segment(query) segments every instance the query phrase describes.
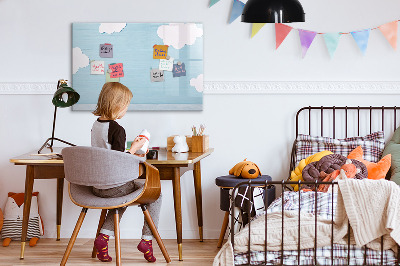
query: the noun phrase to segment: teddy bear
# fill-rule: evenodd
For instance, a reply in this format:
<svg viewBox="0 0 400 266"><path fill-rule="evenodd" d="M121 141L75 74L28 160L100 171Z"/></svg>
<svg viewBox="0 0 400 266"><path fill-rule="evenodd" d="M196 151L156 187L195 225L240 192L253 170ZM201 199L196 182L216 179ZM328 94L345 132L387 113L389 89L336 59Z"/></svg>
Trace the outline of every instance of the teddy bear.
<svg viewBox="0 0 400 266"><path fill-rule="evenodd" d="M257 178L261 173L258 166L254 163L250 161L247 161L247 157L244 161L237 163L229 172L230 175L234 175L238 177L241 176L241 177L250 179Z"/></svg>
<svg viewBox="0 0 400 266"><path fill-rule="evenodd" d="M10 242L13 240L21 240L22 226L23 215L24 201L24 193L17 193L9 192L7 201L4 210L4 215L3 226L1 230L1 234L3 241L3 246L5 247L9 246ZM28 225L27 239L30 239L29 246L35 246L41 235L43 235L43 225L38 209L38 200L37 200L39 192L33 192L32 195L31 206Z"/></svg>
<svg viewBox="0 0 400 266"><path fill-rule="evenodd" d="M172 148L172 152L176 152L179 153L184 152L188 152L189 150L189 148L186 141L186 137L184 136L176 135L173 140L175 144L176 145Z"/></svg>

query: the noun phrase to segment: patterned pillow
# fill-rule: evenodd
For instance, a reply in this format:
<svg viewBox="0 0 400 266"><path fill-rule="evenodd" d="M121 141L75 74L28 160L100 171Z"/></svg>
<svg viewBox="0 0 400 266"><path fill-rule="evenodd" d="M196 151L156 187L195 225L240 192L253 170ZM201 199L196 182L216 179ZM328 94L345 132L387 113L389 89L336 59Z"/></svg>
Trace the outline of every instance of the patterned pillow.
<svg viewBox="0 0 400 266"><path fill-rule="evenodd" d="M295 153L295 160L296 166L303 159L320 151L327 150L337 154L340 154L347 157L348 154L358 146L361 146L364 152L364 159L371 162L377 162L380 160L384 147L384 135L383 131L378 131L362 137L354 137L342 139L335 139L327 137L322 137L299 134L296 140Z"/></svg>

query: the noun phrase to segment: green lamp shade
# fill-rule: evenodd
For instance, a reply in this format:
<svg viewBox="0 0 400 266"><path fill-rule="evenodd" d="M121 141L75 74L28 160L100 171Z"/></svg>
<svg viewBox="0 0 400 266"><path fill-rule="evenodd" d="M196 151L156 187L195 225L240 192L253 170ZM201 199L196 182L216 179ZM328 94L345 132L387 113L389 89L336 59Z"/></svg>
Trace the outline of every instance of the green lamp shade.
<svg viewBox="0 0 400 266"><path fill-rule="evenodd" d="M54 106L63 108L65 107L69 107L73 105L79 101L80 95L73 89L65 84L61 84L58 90L54 93L53 97L52 102Z"/></svg>

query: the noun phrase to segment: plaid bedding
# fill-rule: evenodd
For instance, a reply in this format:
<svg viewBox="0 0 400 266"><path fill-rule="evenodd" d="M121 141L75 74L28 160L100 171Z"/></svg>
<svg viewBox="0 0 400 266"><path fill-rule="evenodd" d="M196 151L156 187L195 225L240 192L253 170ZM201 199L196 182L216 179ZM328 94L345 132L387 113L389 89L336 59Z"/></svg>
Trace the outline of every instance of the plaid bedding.
<svg viewBox="0 0 400 266"><path fill-rule="evenodd" d="M324 265L329 266L334 265L381 265L381 255L379 251L361 248L354 245L350 245L350 260L348 264L348 252L347 245L333 244L333 261L332 263L331 250L331 246L317 248L316 253L317 251L316 265ZM314 265L314 249L306 249L300 251L300 265ZM284 251L283 258L283 265L298 265L298 261L297 250L295 251ZM267 260L266 265L281 265L281 255L280 251L273 251L275 252L267 251ZM265 252L250 252L250 265L265 265L264 260L265 256ZM395 253L391 250L387 250L383 252L383 265L396 265ZM235 255L235 265L248 265L248 257L247 253L243 253ZM366 257L364 262L364 254L366 251Z"/></svg>
<svg viewBox="0 0 400 266"><path fill-rule="evenodd" d="M362 147L364 154L364 159L368 161L375 162L380 160L384 147L384 135L383 131L378 131L362 137L354 137L342 139L335 139L327 137L314 136L299 134L296 140L295 153L295 165L298 165L301 160L307 158L307 157L324 150L328 150L347 157L350 152L358 146Z"/></svg>
<svg viewBox="0 0 400 266"><path fill-rule="evenodd" d="M284 193L283 197L278 198L268 207L267 214L275 212L282 211L282 201L284 210L296 210L300 209L301 212L313 213L327 219L332 219L332 208L335 215L336 201L336 194L317 192L317 200L315 203L315 192L295 192L289 191ZM348 245L333 244L333 254L334 258L333 263L331 254L332 248L328 246L316 249L317 261L317 265L347 265L348 249ZM381 252L362 247L358 247L354 245L350 245L350 261L349 265L374 265L381 265ZM283 265L298 265L298 257L300 258L300 265L314 265L314 249L305 249L300 251L300 257L296 250L288 251L284 251L283 256ZM267 260L266 265L281 265L281 251L267 251ZM250 265L255 265L260 264L265 265L265 252L250 252ZM391 250L385 250L383 253L383 265L395 265L396 259L394 252ZM235 265L248 265L248 253L235 254ZM258 218L261 215L265 215L265 212L256 216L253 220ZM366 252L366 258L363 257Z"/></svg>

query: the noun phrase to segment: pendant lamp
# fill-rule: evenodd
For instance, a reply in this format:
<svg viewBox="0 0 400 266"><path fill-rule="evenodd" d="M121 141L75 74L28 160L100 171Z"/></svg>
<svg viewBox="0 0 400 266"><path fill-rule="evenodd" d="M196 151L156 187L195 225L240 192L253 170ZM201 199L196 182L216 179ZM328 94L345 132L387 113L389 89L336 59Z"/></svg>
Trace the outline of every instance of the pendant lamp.
<svg viewBox="0 0 400 266"><path fill-rule="evenodd" d="M57 85L57 89L52 98L52 102L55 107L53 121L52 137L48 138L39 150L38 154L46 147L50 149L53 153L53 141L56 140L74 147L75 145L66 141L54 137L56 117L58 107L62 108L69 107L73 105L79 101L80 95L73 89L67 85L67 81L60 79Z"/></svg>
<svg viewBox="0 0 400 266"><path fill-rule="evenodd" d="M303 8L301 4L298 0L248 0L244 7L242 14L241 21L249 23L282 23L301 22L305 22L305 16Z"/></svg>

